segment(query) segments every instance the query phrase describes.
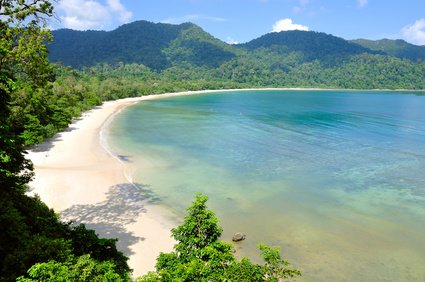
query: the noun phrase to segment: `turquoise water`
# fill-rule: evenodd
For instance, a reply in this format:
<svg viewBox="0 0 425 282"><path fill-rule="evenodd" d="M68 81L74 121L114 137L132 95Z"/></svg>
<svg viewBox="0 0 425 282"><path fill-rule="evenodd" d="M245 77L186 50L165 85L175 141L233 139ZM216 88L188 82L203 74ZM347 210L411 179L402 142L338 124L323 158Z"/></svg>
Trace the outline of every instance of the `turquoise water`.
<svg viewBox="0 0 425 282"><path fill-rule="evenodd" d="M328 91L245 91L185 96L144 102L128 108L115 118L109 127L108 140L116 153L122 155L133 172L133 179L159 203L181 216L199 190L210 197L209 205L216 213L224 229L223 240L230 240L232 234L240 231L246 233L248 239L237 245L238 254L258 258L256 244L260 242L281 246L283 255L302 271L306 281L425 281L425 96L392 92Z"/></svg>

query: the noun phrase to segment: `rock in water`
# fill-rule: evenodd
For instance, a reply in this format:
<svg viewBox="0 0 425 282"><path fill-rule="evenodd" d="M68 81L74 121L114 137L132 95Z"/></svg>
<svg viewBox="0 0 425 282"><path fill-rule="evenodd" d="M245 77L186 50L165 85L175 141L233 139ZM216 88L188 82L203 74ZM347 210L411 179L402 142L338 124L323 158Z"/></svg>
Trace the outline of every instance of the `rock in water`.
<svg viewBox="0 0 425 282"><path fill-rule="evenodd" d="M237 234L236 232L232 238L232 241L236 242L241 241L246 239L246 235L242 233L238 232Z"/></svg>

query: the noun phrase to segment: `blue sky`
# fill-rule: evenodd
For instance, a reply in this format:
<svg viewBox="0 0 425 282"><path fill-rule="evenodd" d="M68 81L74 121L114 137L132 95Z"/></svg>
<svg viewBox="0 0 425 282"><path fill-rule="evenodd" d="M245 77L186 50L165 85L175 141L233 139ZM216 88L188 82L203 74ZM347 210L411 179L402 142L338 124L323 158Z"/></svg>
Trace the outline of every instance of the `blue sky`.
<svg viewBox="0 0 425 282"><path fill-rule="evenodd" d="M189 21L197 24L217 38L230 43L249 41L269 32L296 29L318 31L328 33L348 39L367 38L365 39L400 38L417 45L425 45L425 0L60 0L56 5L56 15L59 20L54 20L50 23L53 29L61 28L105 30L111 30L123 24L138 20L178 24Z"/></svg>

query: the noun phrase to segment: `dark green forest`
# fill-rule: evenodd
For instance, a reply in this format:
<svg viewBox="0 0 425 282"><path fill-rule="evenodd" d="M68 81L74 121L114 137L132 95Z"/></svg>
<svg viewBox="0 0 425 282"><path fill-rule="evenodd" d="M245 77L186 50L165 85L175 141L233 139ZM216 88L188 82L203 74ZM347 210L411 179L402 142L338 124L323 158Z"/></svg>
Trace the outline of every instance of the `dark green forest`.
<svg viewBox="0 0 425 282"><path fill-rule="evenodd" d="M425 60L425 46L419 46L411 44L401 39L395 40L386 39L376 40L356 39L358 40L352 40L351 42L372 50L381 51L389 55L400 58L404 59L408 59L412 61L421 61Z"/></svg>
<svg viewBox="0 0 425 282"><path fill-rule="evenodd" d="M149 77L165 85L176 82L183 89L192 90L203 89L205 84L214 89L233 85L239 87L304 87L378 89L425 89L425 75L424 46L417 46L398 40L368 41L364 40L350 41L324 33L309 31L290 31L267 34L244 44L230 45L215 38L194 24L188 23L176 25L138 21L120 27L111 32L61 30L53 31L54 40L49 46L49 59L61 66L70 66L84 74L102 75L105 79L117 79L117 68L121 72L120 77L126 81L130 80L139 84L152 84L144 75L139 76L130 69L144 69L150 73Z"/></svg>
<svg viewBox="0 0 425 282"><path fill-rule="evenodd" d="M14 281L22 275L26 275L30 267L34 273L38 273L37 266L31 267L41 262L62 264L61 270L68 266L78 267L77 275L85 275L90 280L95 281L105 277L115 281L119 279L128 280L130 272L127 262L128 258L116 249L116 239L100 239L93 230L87 230L83 224L77 225L61 221L59 216L37 197L30 197L25 194L28 188L27 184L33 175L31 162L25 159L26 144L36 142L58 130L67 126L66 118L59 116L57 109L62 106L49 101L53 89L51 84L54 80L53 66L48 62L45 42L51 39L50 33L43 24L43 19L52 15L53 9L51 3L47 1L35 1L31 4L13 1L2 1L0 12L0 96L0 263L0 281ZM39 281L46 281L41 276Z"/></svg>
<svg viewBox="0 0 425 282"><path fill-rule="evenodd" d="M62 222L59 215L45 205L39 198L26 196L28 182L33 178L32 163L25 158L25 150L67 128L72 121L86 111L108 100L154 94L192 90L264 87L300 87L381 89L425 89L425 65L422 47L398 42L373 43L356 41L352 42L323 33L295 31L268 34L245 44L230 45L215 38L194 24L188 23L178 25L158 24L142 21L124 25L111 32L61 30L50 32L45 24L53 14L53 5L47 0L23 2L7 0L1 2L0 17L0 231L0 281L55 281L59 276L66 281L129 281L131 274L126 258L116 247L116 240L100 238L82 224ZM198 194L183 225L173 230L173 235L178 242L173 253L159 256L156 270L139 281L167 281L183 274L187 275L184 281L196 280L215 281L230 277L234 280L277 281L281 278L296 277L301 273L290 267L287 261L283 260L276 248L260 246L265 261L264 265L253 264L247 259L235 260L229 245L219 240L221 230L213 213L206 209L206 197ZM204 219L199 230L189 230L192 222L200 217Z"/></svg>

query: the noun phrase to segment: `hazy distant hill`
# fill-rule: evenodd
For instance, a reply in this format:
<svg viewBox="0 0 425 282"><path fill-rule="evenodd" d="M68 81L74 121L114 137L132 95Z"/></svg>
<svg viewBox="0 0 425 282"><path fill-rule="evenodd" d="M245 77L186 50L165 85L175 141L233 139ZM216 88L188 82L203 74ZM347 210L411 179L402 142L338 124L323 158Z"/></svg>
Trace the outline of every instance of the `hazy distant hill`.
<svg viewBox="0 0 425 282"><path fill-rule="evenodd" d="M425 60L425 46L419 46L411 44L403 40L392 40L388 39L376 40L377 41L362 39L358 39L350 41L357 44L370 49L384 52L389 55L391 55L400 58L404 58L409 59L415 61L421 60L421 61Z"/></svg>

